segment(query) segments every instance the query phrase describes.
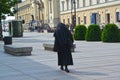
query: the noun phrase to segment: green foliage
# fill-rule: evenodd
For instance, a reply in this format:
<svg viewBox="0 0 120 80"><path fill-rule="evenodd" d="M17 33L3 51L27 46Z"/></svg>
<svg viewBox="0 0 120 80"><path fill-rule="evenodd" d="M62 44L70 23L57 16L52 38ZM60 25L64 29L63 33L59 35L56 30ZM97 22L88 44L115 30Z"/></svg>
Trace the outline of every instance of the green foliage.
<svg viewBox="0 0 120 80"><path fill-rule="evenodd" d="M14 7L17 2L18 4L18 0L0 0L0 36L2 36L2 29L1 20L6 18L5 17L6 15L10 16L8 15L14 15L15 11L16 13L15 7Z"/></svg>
<svg viewBox="0 0 120 80"><path fill-rule="evenodd" d="M85 40L85 38L86 30L87 30L85 25L79 25L75 27L74 38L76 40Z"/></svg>
<svg viewBox="0 0 120 80"><path fill-rule="evenodd" d="M101 39L102 39L103 42L119 42L120 40L120 32L117 26L118 25L112 24L107 24L103 30Z"/></svg>
<svg viewBox="0 0 120 80"><path fill-rule="evenodd" d="M85 37L86 41L100 41L101 39L101 31L100 26L95 24L91 24L90 26L89 24Z"/></svg>
<svg viewBox="0 0 120 80"><path fill-rule="evenodd" d="M17 0L19 4L20 2L21 4L22 0Z"/></svg>
<svg viewBox="0 0 120 80"><path fill-rule="evenodd" d="M14 9L15 4L19 1L15 0L0 0L0 17L7 15L5 14L9 15L13 15L15 11L15 7Z"/></svg>

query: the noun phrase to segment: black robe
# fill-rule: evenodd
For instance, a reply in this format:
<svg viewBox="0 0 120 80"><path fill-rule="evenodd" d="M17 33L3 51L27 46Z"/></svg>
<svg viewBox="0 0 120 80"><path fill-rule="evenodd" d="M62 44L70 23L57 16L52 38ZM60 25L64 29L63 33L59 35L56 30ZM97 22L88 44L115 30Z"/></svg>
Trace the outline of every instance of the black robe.
<svg viewBox="0 0 120 80"><path fill-rule="evenodd" d="M71 33L65 25L66 24L60 23L57 25L56 31L54 33L55 40L54 45L54 50L57 51L58 55L58 65L73 65L73 61L71 51L71 45L73 42L73 38Z"/></svg>

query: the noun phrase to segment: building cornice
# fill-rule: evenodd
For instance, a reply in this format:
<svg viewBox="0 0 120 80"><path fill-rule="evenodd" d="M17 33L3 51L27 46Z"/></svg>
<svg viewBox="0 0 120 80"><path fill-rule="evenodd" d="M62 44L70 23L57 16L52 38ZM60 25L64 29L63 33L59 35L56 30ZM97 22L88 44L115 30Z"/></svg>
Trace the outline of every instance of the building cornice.
<svg viewBox="0 0 120 80"><path fill-rule="evenodd" d="M31 4L27 4L18 8L19 12L21 10L27 9L25 8L30 8Z"/></svg>
<svg viewBox="0 0 120 80"><path fill-rule="evenodd" d="M120 5L120 0L116 0L118 1L111 1L106 3L102 3L90 6L82 7L76 9L77 13L79 11L90 10L91 9L102 8L111 6ZM66 14L71 12L71 10L67 10L65 11L61 11L60 14L63 15L61 14Z"/></svg>

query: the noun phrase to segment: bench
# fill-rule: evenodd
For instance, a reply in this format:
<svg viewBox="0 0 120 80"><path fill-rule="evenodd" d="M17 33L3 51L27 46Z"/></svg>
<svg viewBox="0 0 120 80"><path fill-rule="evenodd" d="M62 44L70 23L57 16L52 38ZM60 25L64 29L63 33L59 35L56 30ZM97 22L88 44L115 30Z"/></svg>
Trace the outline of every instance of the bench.
<svg viewBox="0 0 120 80"><path fill-rule="evenodd" d="M55 44L52 44L44 43L43 46L45 50L53 51L54 45ZM73 46L71 49L72 53L73 51L74 53L76 46L74 43Z"/></svg>
<svg viewBox="0 0 120 80"><path fill-rule="evenodd" d="M21 46L19 45L20 46L16 45L4 45L4 51L7 53L17 56L24 56L31 55L32 47Z"/></svg>

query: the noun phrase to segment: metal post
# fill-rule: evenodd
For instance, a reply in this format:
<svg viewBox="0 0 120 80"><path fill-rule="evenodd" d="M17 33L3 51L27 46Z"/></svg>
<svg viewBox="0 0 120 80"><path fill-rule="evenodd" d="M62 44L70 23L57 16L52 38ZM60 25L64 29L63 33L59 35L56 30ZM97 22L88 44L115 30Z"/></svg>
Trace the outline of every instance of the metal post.
<svg viewBox="0 0 120 80"><path fill-rule="evenodd" d="M71 27L71 31L74 32L74 29L76 25L76 4L75 0L71 0L71 20L72 24ZM74 16L72 13L73 5L74 3Z"/></svg>
<svg viewBox="0 0 120 80"><path fill-rule="evenodd" d="M18 9L19 11L18 6L18 1L16 5L17 11L17 21L18 19Z"/></svg>
<svg viewBox="0 0 120 80"><path fill-rule="evenodd" d="M40 22L40 3L38 3L38 10L39 20Z"/></svg>
<svg viewBox="0 0 120 80"><path fill-rule="evenodd" d="M73 5L74 3L74 17L73 26L73 30L75 28L76 24L76 4L75 0L74 0Z"/></svg>
<svg viewBox="0 0 120 80"><path fill-rule="evenodd" d="M73 9L72 4L72 0L71 1L71 25L72 23L72 15L73 17L72 12L72 7Z"/></svg>
<svg viewBox="0 0 120 80"><path fill-rule="evenodd" d="M72 11L73 7L73 0L71 0L71 22L70 29L72 33L73 31L73 15Z"/></svg>

